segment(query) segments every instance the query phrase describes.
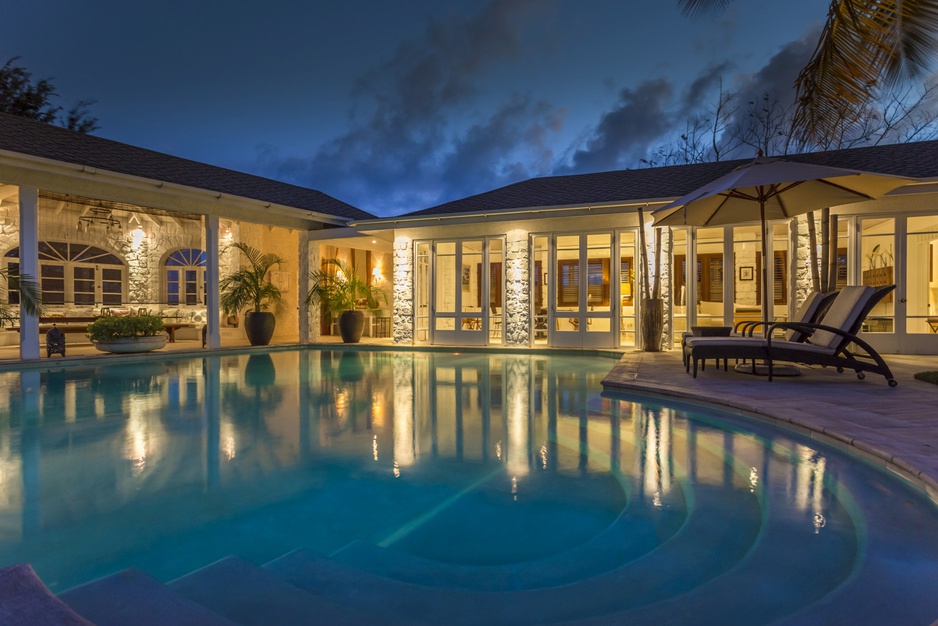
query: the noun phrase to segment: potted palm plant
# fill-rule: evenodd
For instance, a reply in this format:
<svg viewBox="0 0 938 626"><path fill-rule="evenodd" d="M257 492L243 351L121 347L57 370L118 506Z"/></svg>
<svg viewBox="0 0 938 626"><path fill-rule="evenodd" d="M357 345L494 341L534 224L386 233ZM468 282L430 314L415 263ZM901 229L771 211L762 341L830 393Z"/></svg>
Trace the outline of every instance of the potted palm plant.
<svg viewBox="0 0 938 626"><path fill-rule="evenodd" d="M323 303L332 314L339 313L339 330L344 343L359 343L364 327L364 315L361 308L368 308L375 313L380 307L380 302L387 303L387 296L385 292L358 276L350 265L337 259L329 259L324 262L322 269L310 273L311 287L306 299L307 304Z"/></svg>
<svg viewBox="0 0 938 626"><path fill-rule="evenodd" d="M249 245L242 242L237 242L230 245L241 251L248 264L221 280L219 286L219 304L226 315L238 315L243 309L249 309L244 316L244 328L250 344L256 346L269 344L276 325L276 316L267 309L278 306L282 299L282 291L268 279L268 273L274 266L279 266L286 261L274 253L263 253Z"/></svg>

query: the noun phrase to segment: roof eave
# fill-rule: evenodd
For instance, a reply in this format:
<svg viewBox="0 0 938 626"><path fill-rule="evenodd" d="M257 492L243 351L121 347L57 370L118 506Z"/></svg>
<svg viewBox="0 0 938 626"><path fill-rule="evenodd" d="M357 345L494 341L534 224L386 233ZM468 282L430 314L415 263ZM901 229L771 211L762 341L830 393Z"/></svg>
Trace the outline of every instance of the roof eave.
<svg viewBox="0 0 938 626"><path fill-rule="evenodd" d="M192 197L201 200L214 200L216 207L207 204L204 214L224 214L223 208L216 205L224 200L227 205L237 205L242 208L259 209L294 220L314 221L337 226L346 226L351 218L345 218L306 209L218 191L108 170L102 169L58 159L53 159L0 148L0 169L4 166L23 169L39 173L50 173L78 180L88 180L92 178L119 186L150 191L166 190L178 195Z"/></svg>
<svg viewBox="0 0 938 626"><path fill-rule="evenodd" d="M350 220L349 225L356 228L383 229L391 229L403 226L416 227L424 225L438 225L442 222L504 221L522 216L533 217L573 217L583 215L600 215L614 213L624 209L643 207L660 204L666 204L674 199L672 196L667 198L646 198L633 200L605 202L584 204L540 206L456 213L442 213L411 216L405 215L373 220Z"/></svg>

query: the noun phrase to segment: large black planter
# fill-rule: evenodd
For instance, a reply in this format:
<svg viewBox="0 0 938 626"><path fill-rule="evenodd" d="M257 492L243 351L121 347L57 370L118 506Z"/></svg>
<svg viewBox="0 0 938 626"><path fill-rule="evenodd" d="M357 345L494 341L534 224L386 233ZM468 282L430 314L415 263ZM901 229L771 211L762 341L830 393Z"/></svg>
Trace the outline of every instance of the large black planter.
<svg viewBox="0 0 938 626"><path fill-rule="evenodd" d="M245 331L249 341L252 346L261 346L268 345L274 332L276 321L274 314L269 312L248 312L245 316L244 325Z"/></svg>
<svg viewBox="0 0 938 626"><path fill-rule="evenodd" d="M363 332L365 319L363 311L357 310L349 310L341 313L338 323L339 331L344 343L359 343Z"/></svg>

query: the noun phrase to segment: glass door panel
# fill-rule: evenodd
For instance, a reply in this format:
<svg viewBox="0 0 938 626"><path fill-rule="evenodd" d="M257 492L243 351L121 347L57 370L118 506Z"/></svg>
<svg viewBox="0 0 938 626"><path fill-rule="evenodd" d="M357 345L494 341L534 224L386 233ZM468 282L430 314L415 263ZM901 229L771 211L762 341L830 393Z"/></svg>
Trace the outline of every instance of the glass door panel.
<svg viewBox="0 0 938 626"><path fill-rule="evenodd" d="M614 267L611 261L612 237L611 233L586 235L586 300L587 310L585 320L585 329L588 336L584 345L592 345L594 341L599 345L604 344L604 337L608 337L612 331L612 287L613 283L612 278Z"/></svg>
<svg viewBox="0 0 938 626"><path fill-rule="evenodd" d="M489 321L488 326L489 344L498 344L503 342L504 305L503 301L504 283L504 257L503 252L504 244L501 239L490 239L488 243L488 309Z"/></svg>
<svg viewBox="0 0 938 626"><path fill-rule="evenodd" d="M631 231L620 233L619 265L619 346L636 346L635 331L636 324L635 311L635 301L638 295L636 291L637 284L636 261L636 232Z"/></svg>
<svg viewBox="0 0 938 626"><path fill-rule="evenodd" d="M76 305L93 305L97 302L96 298L95 281L95 268L92 266L73 266L73 300Z"/></svg>
<svg viewBox="0 0 938 626"><path fill-rule="evenodd" d="M41 278L41 295L43 303L52 305L65 303L65 266L57 264L41 264L40 268ZM90 284L93 305L93 275Z"/></svg>
<svg viewBox="0 0 938 626"><path fill-rule="evenodd" d="M553 318L551 345L562 347L611 347L615 345L612 299L613 270L612 257L612 233L586 235L559 235L555 237L555 264L556 270Z"/></svg>
<svg viewBox="0 0 938 626"><path fill-rule="evenodd" d="M689 294L688 267L687 261L688 255L688 239L689 229L676 227L673 231L673 265L671 273L673 280L673 326L672 341L673 345L680 345L683 333L689 330L687 301L693 297Z"/></svg>
<svg viewBox="0 0 938 626"><path fill-rule="evenodd" d="M447 345L484 345L487 337L488 318L486 314L490 279L484 270L486 253L483 240L468 240L435 242L434 279L433 343Z"/></svg>
<svg viewBox="0 0 938 626"><path fill-rule="evenodd" d="M896 275L894 270L895 218L866 218L860 220L861 254L861 284L876 287L895 284ZM890 293L877 304L867 317L863 330L867 333L895 333L895 293Z"/></svg>
<svg viewBox="0 0 938 626"><path fill-rule="evenodd" d="M416 343L429 343L429 323L430 317L429 313L430 291L430 243L422 242L416 245L415 260L415 321L414 338Z"/></svg>
<svg viewBox="0 0 938 626"><path fill-rule="evenodd" d="M905 276L903 296L905 300L905 325L899 328L899 351L903 353L935 353L938 349L938 215L907 218L905 245Z"/></svg>
<svg viewBox="0 0 938 626"><path fill-rule="evenodd" d="M724 280L723 257L723 247L724 229L720 228L698 229L696 281L697 305L697 325L706 326L724 326L723 284Z"/></svg>
<svg viewBox="0 0 938 626"><path fill-rule="evenodd" d="M456 263L456 244L452 242L438 242L436 246L435 264L434 307L435 318L434 327L436 331L450 331L455 330L456 299L459 292L458 287L461 283L461 277L457 274Z"/></svg>
<svg viewBox="0 0 938 626"><path fill-rule="evenodd" d="M568 236L556 236L555 241L556 270L553 314L554 320L554 330L558 338L567 335L576 335L577 339L568 339L571 345L577 344L579 335L581 291L580 284L580 235L572 235Z"/></svg>
<svg viewBox="0 0 938 626"><path fill-rule="evenodd" d="M748 225L733 228L733 249L734 265L731 278L734 284L733 325L746 321L758 321L762 319L761 303L762 269L760 225Z"/></svg>
<svg viewBox="0 0 938 626"><path fill-rule="evenodd" d="M460 316L459 317L459 328L472 333L481 333L483 328L483 311L482 294L486 288L482 263L482 241L465 241L460 243L460 279L461 287L458 291Z"/></svg>
<svg viewBox="0 0 938 626"><path fill-rule="evenodd" d="M546 345L548 341L548 313L549 291L548 268L550 268L548 250L548 236L535 236L532 240L532 275L530 283L532 287L531 300L533 304L532 309L532 316L533 340L535 345Z"/></svg>

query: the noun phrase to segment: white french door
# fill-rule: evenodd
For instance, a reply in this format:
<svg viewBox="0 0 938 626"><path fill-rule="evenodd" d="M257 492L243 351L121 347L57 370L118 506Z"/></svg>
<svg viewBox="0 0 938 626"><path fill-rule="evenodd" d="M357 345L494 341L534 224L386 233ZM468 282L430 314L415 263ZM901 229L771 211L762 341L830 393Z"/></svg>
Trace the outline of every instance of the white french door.
<svg viewBox="0 0 938 626"><path fill-rule="evenodd" d="M502 253L504 245L501 238L443 241L433 242L433 305L431 325L431 343L441 345L487 345L503 343L503 288Z"/></svg>
<svg viewBox="0 0 938 626"><path fill-rule="evenodd" d="M557 347L610 348L615 346L616 340L612 301L617 296L613 292L614 279L618 274L618 263L613 263L612 246L614 239L612 233L552 235L550 250L550 267L555 273L549 285L550 317L548 321L550 332L549 344Z"/></svg>

